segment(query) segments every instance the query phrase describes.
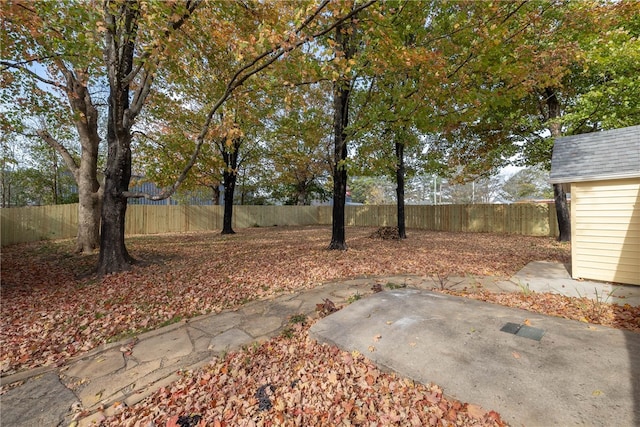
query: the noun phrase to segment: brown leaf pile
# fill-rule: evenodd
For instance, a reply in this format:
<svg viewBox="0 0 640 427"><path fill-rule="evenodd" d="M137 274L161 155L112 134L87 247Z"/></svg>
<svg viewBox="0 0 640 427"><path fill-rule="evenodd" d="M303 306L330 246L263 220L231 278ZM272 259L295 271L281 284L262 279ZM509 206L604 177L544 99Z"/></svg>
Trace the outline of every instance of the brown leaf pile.
<svg viewBox="0 0 640 427"><path fill-rule="evenodd" d="M400 239L399 235L399 231L398 227L382 227L373 232L369 237L373 239L396 240Z"/></svg>
<svg viewBox="0 0 640 427"><path fill-rule="evenodd" d="M188 372L178 381L154 394L138 404L103 422L107 426L123 426L146 425L165 426L180 425L178 421L197 421L197 426L321 426L325 425L440 426L504 426L498 413L444 397L440 388L434 385L427 386L390 374L384 373L358 352L348 353L331 346L321 345L308 338L307 328L296 324L293 338L278 337L268 341L258 347L231 354L222 359L215 359L206 368L193 372Z"/></svg>
<svg viewBox="0 0 640 427"><path fill-rule="evenodd" d="M326 281L364 275L421 274L511 276L530 261L541 260L565 262L569 261L569 246L549 238L491 234L455 233L410 230L408 239L399 241L369 240L372 228L348 228L347 234L348 251L329 251L330 229L326 227L275 227L239 230L237 235L221 235L214 232L137 237L127 239L130 254L144 262L131 271L98 279L87 275L96 264L97 256L72 255L73 241L43 242L5 247L2 251L2 271L0 335L0 371L4 374L45 365L54 365L106 342L112 341L196 315L236 307L248 301L280 293L314 287Z"/></svg>

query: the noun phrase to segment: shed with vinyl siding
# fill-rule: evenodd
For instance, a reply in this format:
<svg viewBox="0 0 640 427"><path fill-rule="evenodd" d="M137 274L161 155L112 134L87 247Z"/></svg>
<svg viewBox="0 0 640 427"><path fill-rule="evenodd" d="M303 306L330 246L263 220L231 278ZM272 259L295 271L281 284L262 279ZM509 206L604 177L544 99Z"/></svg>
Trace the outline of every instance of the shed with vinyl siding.
<svg viewBox="0 0 640 427"><path fill-rule="evenodd" d="M554 143L550 179L551 183L564 184L567 192L571 192L571 243L572 277L636 285L640 285L640 125L618 129L558 138Z"/></svg>

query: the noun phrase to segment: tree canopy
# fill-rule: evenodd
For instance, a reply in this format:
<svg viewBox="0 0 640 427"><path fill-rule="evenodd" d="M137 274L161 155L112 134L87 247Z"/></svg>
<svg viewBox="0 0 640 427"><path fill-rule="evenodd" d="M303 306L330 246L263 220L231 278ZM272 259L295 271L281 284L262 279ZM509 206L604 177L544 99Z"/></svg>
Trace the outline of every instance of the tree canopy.
<svg viewBox="0 0 640 427"><path fill-rule="evenodd" d="M16 0L3 3L2 59L3 147L8 137L20 146L26 137L52 148L79 185L80 204L94 230L100 223L100 272L120 271L132 263L124 244L124 216L128 198L164 199L183 188L208 187L214 200L220 198L221 185L235 186L237 177L247 178L265 201L303 204L327 198L333 186L333 203L343 203L348 174L395 177L397 203L404 199L404 179L413 174L446 177L451 182L479 182L509 163L549 166L553 137L640 124L640 3L634 1L574 0L541 0L514 2L465 1L339 0L262 2L201 0L145 1L28 2ZM149 194L129 188L133 172L147 176L163 188L160 194ZM81 247L96 247L97 233L89 233ZM16 167L13 158L3 153L3 167ZM99 146L106 155L101 161Z"/></svg>

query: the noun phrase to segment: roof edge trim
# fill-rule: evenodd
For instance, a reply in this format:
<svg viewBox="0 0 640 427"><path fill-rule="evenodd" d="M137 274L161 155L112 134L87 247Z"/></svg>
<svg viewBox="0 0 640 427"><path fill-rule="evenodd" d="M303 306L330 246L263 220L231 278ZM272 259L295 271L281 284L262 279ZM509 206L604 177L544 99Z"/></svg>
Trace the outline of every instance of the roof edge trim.
<svg viewBox="0 0 640 427"><path fill-rule="evenodd" d="M600 181L604 181L621 179L640 178L640 171L624 174L605 175L593 176L569 177L559 177L555 178L551 177L549 180L549 184L566 184L576 182Z"/></svg>

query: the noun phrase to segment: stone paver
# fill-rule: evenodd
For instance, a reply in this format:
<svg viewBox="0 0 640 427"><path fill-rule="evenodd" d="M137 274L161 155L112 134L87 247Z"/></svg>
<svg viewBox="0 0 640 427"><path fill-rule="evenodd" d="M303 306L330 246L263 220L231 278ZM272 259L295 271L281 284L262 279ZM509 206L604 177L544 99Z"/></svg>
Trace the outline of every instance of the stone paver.
<svg viewBox="0 0 640 427"><path fill-rule="evenodd" d="M247 332L251 336L255 338L265 335L273 333L283 326L283 320L286 321L286 317L274 316L262 316L257 314L249 317L247 319L243 324L243 330Z"/></svg>
<svg viewBox="0 0 640 427"><path fill-rule="evenodd" d="M289 315L298 311L301 305L301 300L297 299L296 300L282 301L274 302L268 309L264 314L271 316L276 316L280 317Z"/></svg>
<svg viewBox="0 0 640 427"><path fill-rule="evenodd" d="M141 342L135 346L133 354L136 359L141 362L150 361L162 358L172 359L190 354L192 350L192 343L186 328L181 328L167 334L159 335L153 338Z"/></svg>
<svg viewBox="0 0 640 427"><path fill-rule="evenodd" d="M229 311L230 312L225 312L218 315L209 315L189 321L189 329L196 329L208 334L217 334L225 331L240 324L242 320L242 316L238 313Z"/></svg>
<svg viewBox="0 0 640 427"><path fill-rule="evenodd" d="M9 391L1 397L0 425L5 426L56 426L64 422L70 421L70 407L78 400L74 393L62 384L56 373L48 373L28 379L25 384ZM20 408L14 411L13 408Z"/></svg>
<svg viewBox="0 0 640 427"><path fill-rule="evenodd" d="M245 332L236 328L234 328L217 336L212 339L209 348L212 352L217 353L225 352L235 348L237 348L246 343L250 343L253 338Z"/></svg>
<svg viewBox="0 0 640 427"><path fill-rule="evenodd" d="M7 392L1 399L1 425L22 426L56 426L73 418L72 404L81 401L85 416L79 422L79 426L89 426L115 411L114 402L135 403L178 378L177 371L199 368L208 363L212 358L279 334L288 324L290 316L301 314L313 317L317 315L316 306L328 298L337 305L343 305L354 295L366 296L372 293L372 286L378 284L386 291L398 286L421 289L437 288L442 284L457 289L482 287L495 292L522 292L522 283L509 282L502 278L449 277L441 278L396 275L388 277L364 277L328 283L301 292L280 295L269 300L253 301L237 309L191 319L140 335L128 354L120 350L132 341L130 339L94 350L85 356L68 362L66 366L36 370L1 379L3 385L22 380L26 383Z"/></svg>
<svg viewBox="0 0 640 427"><path fill-rule="evenodd" d="M115 372L94 371L93 375L88 376L88 381L82 385L77 394L82 402L84 407L89 409L96 408L107 403L111 403L121 397L122 389L133 390L131 386L135 384L139 378L161 368L162 361L158 359L152 361L136 364L132 368Z"/></svg>
<svg viewBox="0 0 640 427"><path fill-rule="evenodd" d="M102 371L110 373L118 371L126 366L125 358L121 352L107 352L90 358L84 359L72 365L66 370L65 374L70 377L75 377L81 379L96 372Z"/></svg>

